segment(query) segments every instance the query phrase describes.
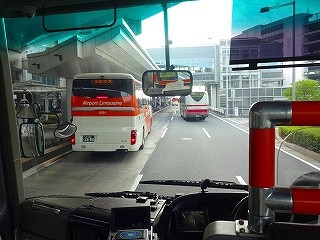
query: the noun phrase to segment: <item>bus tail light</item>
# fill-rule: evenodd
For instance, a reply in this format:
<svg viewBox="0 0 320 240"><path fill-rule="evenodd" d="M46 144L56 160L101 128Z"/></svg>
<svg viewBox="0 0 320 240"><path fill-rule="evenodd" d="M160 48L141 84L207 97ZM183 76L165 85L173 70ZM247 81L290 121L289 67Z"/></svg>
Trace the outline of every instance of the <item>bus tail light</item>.
<svg viewBox="0 0 320 240"><path fill-rule="evenodd" d="M75 145L75 134L72 134L70 138L70 141L72 145Z"/></svg>
<svg viewBox="0 0 320 240"><path fill-rule="evenodd" d="M134 145L136 143L137 139L137 130L131 130L131 145Z"/></svg>

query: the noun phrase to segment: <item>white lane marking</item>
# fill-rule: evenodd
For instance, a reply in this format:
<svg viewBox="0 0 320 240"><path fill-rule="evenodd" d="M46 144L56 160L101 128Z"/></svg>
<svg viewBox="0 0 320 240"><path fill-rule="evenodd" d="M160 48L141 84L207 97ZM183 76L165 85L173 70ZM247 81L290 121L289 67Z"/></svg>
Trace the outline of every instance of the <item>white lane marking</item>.
<svg viewBox="0 0 320 240"><path fill-rule="evenodd" d="M222 121L223 121L232 126L248 134L249 134L249 132L245 130L244 130L237 126L225 120L224 119L217 116L215 116L215 115L210 113L210 115L211 115L217 118Z"/></svg>
<svg viewBox="0 0 320 240"><path fill-rule="evenodd" d="M282 149L279 150L282 151L282 152L287 154L292 157L308 165L311 167L315 168L316 170L320 171L320 168L315 165L304 160ZM210 113L210 115L211 115L219 119L236 128L248 134L249 134L249 132L244 130L233 124L232 124L229 122L221 118ZM280 148L275 146L276 149L278 149Z"/></svg>
<svg viewBox="0 0 320 240"><path fill-rule="evenodd" d="M211 136L204 127L203 129L202 127L203 132L204 131L208 138L211 138Z"/></svg>
<svg viewBox="0 0 320 240"><path fill-rule="evenodd" d="M161 136L162 139L165 135L168 129L169 128L165 128L165 129L162 135Z"/></svg>
<svg viewBox="0 0 320 240"><path fill-rule="evenodd" d="M241 125L241 122L237 121L232 118L228 118L229 121L233 122L238 125ZM239 116L239 118L240 118L240 117ZM249 118L249 117L248 116L248 118Z"/></svg>
<svg viewBox="0 0 320 240"><path fill-rule="evenodd" d="M172 116L171 118L171 122L173 120L176 113L176 111L175 111Z"/></svg>
<svg viewBox="0 0 320 240"><path fill-rule="evenodd" d="M301 158L290 153L285 150L280 149L281 152L282 150L282 152L287 154L292 157L293 157L298 160L310 166L311 167L315 168L316 170L320 171L320 167L315 166L314 164L310 163L305 160L304 160ZM279 147L275 147L278 149L279 149Z"/></svg>
<svg viewBox="0 0 320 240"><path fill-rule="evenodd" d="M139 183L143 176L142 174L139 174L135 180L133 184L130 189L130 191L135 191Z"/></svg>
<svg viewBox="0 0 320 240"><path fill-rule="evenodd" d="M183 140L192 140L192 138L180 138Z"/></svg>
<svg viewBox="0 0 320 240"><path fill-rule="evenodd" d="M240 176L236 176L237 179L241 185L247 185L247 184L244 179Z"/></svg>

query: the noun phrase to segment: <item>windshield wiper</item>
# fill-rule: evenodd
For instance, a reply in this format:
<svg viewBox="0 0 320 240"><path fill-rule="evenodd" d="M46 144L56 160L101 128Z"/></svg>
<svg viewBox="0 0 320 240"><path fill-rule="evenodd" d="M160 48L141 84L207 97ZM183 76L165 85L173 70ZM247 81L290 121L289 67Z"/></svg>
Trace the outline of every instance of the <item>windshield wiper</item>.
<svg viewBox="0 0 320 240"><path fill-rule="evenodd" d="M168 200L172 200L176 197L169 196L157 195L156 193L148 192L144 192L126 191L122 191L118 192L101 192L85 193L85 196L96 197L105 197L124 198L131 198L139 200L139 198L145 198L150 199L154 201L156 201L159 199Z"/></svg>
<svg viewBox="0 0 320 240"><path fill-rule="evenodd" d="M157 196L157 194L149 192L143 192L125 191L122 191L118 192L98 192L88 193L84 194L87 196L98 197L117 197L132 198L136 198L140 196L145 196L149 198L156 198Z"/></svg>
<svg viewBox="0 0 320 240"><path fill-rule="evenodd" d="M141 181L140 184L145 184L166 185L185 186L189 186L200 187L202 192L203 192L208 188L215 188L232 189L243 190L248 191L248 185L241 185L234 182L222 181L218 181L207 179L205 179L200 181L178 180L151 180Z"/></svg>

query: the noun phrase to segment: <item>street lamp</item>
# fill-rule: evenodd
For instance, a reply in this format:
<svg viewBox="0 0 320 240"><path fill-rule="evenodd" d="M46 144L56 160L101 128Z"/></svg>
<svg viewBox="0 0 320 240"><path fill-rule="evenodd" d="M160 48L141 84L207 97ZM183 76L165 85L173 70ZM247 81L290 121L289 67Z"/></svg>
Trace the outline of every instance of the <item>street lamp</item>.
<svg viewBox="0 0 320 240"><path fill-rule="evenodd" d="M293 19L292 42L292 57L295 57L295 28L296 22L295 18L296 12L296 5L295 0L292 0L294 1L274 6L268 7L263 7L260 9L260 13L265 13L270 11L270 10L288 6L292 6L293 10L293 15L292 13ZM295 101L296 99L296 95L295 76L295 67L293 67L292 70L292 101ZM293 60L293 64L294 66L294 62Z"/></svg>

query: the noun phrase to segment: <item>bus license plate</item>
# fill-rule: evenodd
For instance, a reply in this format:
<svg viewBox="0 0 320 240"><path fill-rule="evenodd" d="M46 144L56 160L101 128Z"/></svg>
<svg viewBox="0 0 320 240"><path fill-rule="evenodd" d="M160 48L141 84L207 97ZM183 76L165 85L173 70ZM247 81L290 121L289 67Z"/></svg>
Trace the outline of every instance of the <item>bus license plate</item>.
<svg viewBox="0 0 320 240"><path fill-rule="evenodd" d="M83 142L94 142L95 140L95 136L93 135L83 135Z"/></svg>

